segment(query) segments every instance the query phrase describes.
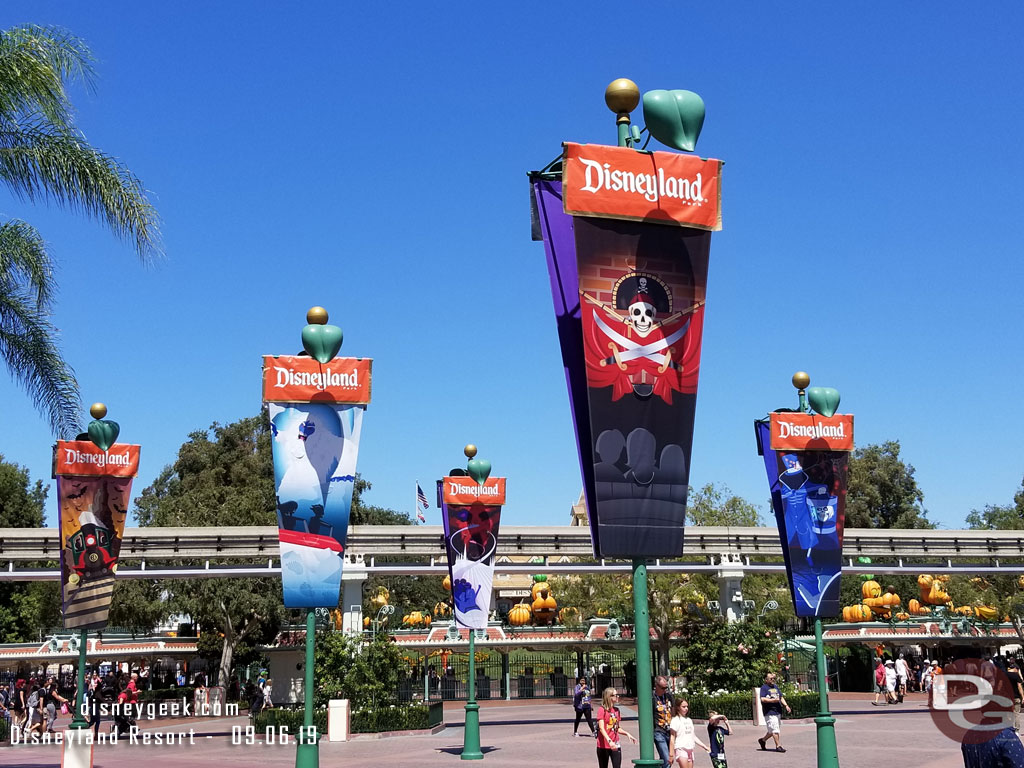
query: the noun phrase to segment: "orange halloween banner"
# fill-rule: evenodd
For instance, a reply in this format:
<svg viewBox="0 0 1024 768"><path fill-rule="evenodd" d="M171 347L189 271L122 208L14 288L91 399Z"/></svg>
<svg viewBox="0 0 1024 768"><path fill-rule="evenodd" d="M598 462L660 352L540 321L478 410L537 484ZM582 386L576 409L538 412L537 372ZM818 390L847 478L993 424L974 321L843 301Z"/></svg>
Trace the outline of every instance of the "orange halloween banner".
<svg viewBox="0 0 1024 768"><path fill-rule="evenodd" d="M631 148L565 143L563 174L564 208L566 214L659 222L715 231L722 229L720 191L722 161L683 154L664 152L641 152Z"/></svg>
<svg viewBox="0 0 1024 768"><path fill-rule="evenodd" d="M370 402L372 360L367 358L335 358L325 365L307 356L277 356L265 355L263 359L263 401L270 402L366 404Z"/></svg>
<svg viewBox="0 0 1024 768"><path fill-rule="evenodd" d="M83 441L58 441L55 451L54 475L126 477L131 478L136 476L138 471L140 449L138 445L115 444L108 451L104 451L91 442Z"/></svg>
<svg viewBox="0 0 1024 768"><path fill-rule="evenodd" d="M770 448L774 451L839 451L848 452L854 449L852 414L840 414L829 417L811 413L783 412L770 414Z"/></svg>
<svg viewBox="0 0 1024 768"><path fill-rule="evenodd" d="M479 502L490 505L503 505L505 501L505 478L488 478L482 486L470 477L466 476L445 477L443 481L443 500L445 504L454 505L467 505Z"/></svg>

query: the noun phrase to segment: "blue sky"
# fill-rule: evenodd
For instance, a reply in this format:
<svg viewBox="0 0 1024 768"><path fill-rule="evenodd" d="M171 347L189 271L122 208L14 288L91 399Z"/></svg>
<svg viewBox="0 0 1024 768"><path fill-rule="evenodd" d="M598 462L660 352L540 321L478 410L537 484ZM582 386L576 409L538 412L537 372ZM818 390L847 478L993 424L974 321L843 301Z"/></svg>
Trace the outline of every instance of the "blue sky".
<svg viewBox="0 0 1024 768"><path fill-rule="evenodd" d="M0 12L3 27L27 22L62 26L86 39L98 57L98 92L76 92L80 126L94 144L122 160L145 182L162 216L167 260L148 270L99 224L67 211L22 205L0 190L0 217L23 217L41 229L60 265L56 321L86 404L102 399L127 440L144 446L137 493L169 462L190 431L252 415L260 409L260 355L296 352L307 307L323 304L346 333L343 354L374 357L374 399L364 423L359 469L374 485L369 502L411 511L416 478L425 484L463 461L462 446L473 441L509 481L508 523L564 524L581 484L541 244L530 242L526 171L546 165L567 141L614 143L614 117L603 104L603 89L614 77L629 76L643 89L688 88L703 95L708 112L698 152L723 159L723 230L713 237L691 483L720 482L767 510L765 479L754 448L751 421L769 410L796 402L789 378L797 368L843 392L843 410L856 413L858 445L898 438L919 479L931 517L945 527L960 527L969 509L1010 501L1024 476L1021 331L1022 88L1021 8L1008 2L966 14L953 4L688 3L488 4L79 3L9 0ZM3 374L0 387L7 412L0 453L46 479L52 438L22 392Z"/></svg>

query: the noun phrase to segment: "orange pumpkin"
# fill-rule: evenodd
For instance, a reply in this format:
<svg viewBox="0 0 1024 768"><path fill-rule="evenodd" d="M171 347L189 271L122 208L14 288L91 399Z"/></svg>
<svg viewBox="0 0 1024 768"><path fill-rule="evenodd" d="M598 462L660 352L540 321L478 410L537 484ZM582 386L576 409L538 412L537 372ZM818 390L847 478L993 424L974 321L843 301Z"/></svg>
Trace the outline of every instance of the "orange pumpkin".
<svg viewBox="0 0 1024 768"><path fill-rule="evenodd" d="M984 620L989 621L995 620L998 616L998 610L992 606L983 606L985 605L975 607L975 612L978 617Z"/></svg>
<svg viewBox="0 0 1024 768"><path fill-rule="evenodd" d="M890 607L893 606L899 606L901 602L899 596L892 592L887 592L881 596L882 605Z"/></svg>
<svg viewBox="0 0 1024 768"><path fill-rule="evenodd" d="M508 615L509 623L513 626L522 626L528 624L531 618L531 608L525 603L520 603L512 607Z"/></svg>
<svg viewBox="0 0 1024 768"><path fill-rule="evenodd" d="M450 616L451 614L451 607L449 603L445 602L438 602L434 605L433 613L440 618Z"/></svg>
<svg viewBox="0 0 1024 768"><path fill-rule="evenodd" d="M572 607L566 607L561 609L558 614L558 621L562 624L579 622L581 618L581 614L578 608Z"/></svg>
<svg viewBox="0 0 1024 768"><path fill-rule="evenodd" d="M872 616L871 610L866 605L857 605L853 606L844 607L842 612L844 620L850 622L857 622L870 620Z"/></svg>
<svg viewBox="0 0 1024 768"><path fill-rule="evenodd" d="M909 613L902 612L895 614L895 619L902 621L908 621L911 617Z"/></svg>
<svg viewBox="0 0 1024 768"><path fill-rule="evenodd" d="M451 580L449 575L445 575L443 582L443 586L446 591L451 591Z"/></svg>
<svg viewBox="0 0 1024 768"><path fill-rule="evenodd" d="M880 596L882 592L881 587L877 581L871 580L863 582L862 586L862 598L876 598Z"/></svg>

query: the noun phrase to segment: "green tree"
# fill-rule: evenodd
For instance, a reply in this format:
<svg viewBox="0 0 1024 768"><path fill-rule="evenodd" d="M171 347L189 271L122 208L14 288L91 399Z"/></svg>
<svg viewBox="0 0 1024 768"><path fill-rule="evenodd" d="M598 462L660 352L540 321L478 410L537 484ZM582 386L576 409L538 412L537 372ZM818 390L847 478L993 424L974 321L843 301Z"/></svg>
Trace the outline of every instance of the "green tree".
<svg viewBox="0 0 1024 768"><path fill-rule="evenodd" d="M140 181L123 165L89 144L77 127L67 87L77 82L93 86L93 56L82 40L59 29L34 26L22 26L0 31L0 179L18 200L53 202L102 221L118 236L128 240L145 262L159 253L158 219ZM38 231L24 221L12 219L0 223L0 352L12 376L25 388L36 409L45 414L55 434L67 438L78 432L80 405L77 385L72 368L64 361L50 317L55 290L53 262Z"/></svg>
<svg viewBox="0 0 1024 768"><path fill-rule="evenodd" d="M967 526L972 529L981 530L1019 530L1024 529L1024 480L1020 490L1015 493L1013 504L1003 505L988 505L982 510L972 510L966 517Z"/></svg>
<svg viewBox="0 0 1024 768"><path fill-rule="evenodd" d="M224 426L214 423L209 430L193 432L179 450L176 462L164 469L151 486L144 490L137 501L137 515L141 525L188 526L277 525L269 423L265 413ZM229 678L235 652L241 644L272 638L285 615L280 586L263 579L189 579L165 584L168 610L187 614L207 632L219 634L222 639L218 678L223 685Z"/></svg>
<svg viewBox="0 0 1024 768"><path fill-rule="evenodd" d="M935 524L928 520L923 504L924 496L914 477L914 467L900 459L900 445L898 441L889 441L879 445L870 445L856 450L850 457L845 525L852 528L934 528Z"/></svg>
<svg viewBox="0 0 1024 768"><path fill-rule="evenodd" d="M704 526L758 526L763 523L758 508L741 497L734 495L727 486L716 486L712 484L707 484L695 492L691 490L687 506L687 523L691 525Z"/></svg>
<svg viewBox="0 0 1024 768"><path fill-rule="evenodd" d="M349 699L358 708L377 709L397 704L399 670L404 669L401 650L386 634L378 634L374 642L364 644L358 636L347 636L337 632L322 632L317 635L314 679L316 683L314 698L316 708L325 708L330 699Z"/></svg>
<svg viewBox="0 0 1024 768"><path fill-rule="evenodd" d="M681 649L678 659L679 673L686 676L689 690L713 692L723 690L731 692L748 691L761 684L767 672L776 668L779 639L776 631L757 622L741 622L729 624L717 617L711 621L690 623L684 630L684 641L678 644Z"/></svg>
<svg viewBox="0 0 1024 768"><path fill-rule="evenodd" d="M38 640L42 632L60 623L60 602L59 585L54 582L31 583L0 581L0 642L26 642ZM0 528L40 528L44 519L44 507L48 489L41 480L32 481L27 470L6 460L0 455Z"/></svg>

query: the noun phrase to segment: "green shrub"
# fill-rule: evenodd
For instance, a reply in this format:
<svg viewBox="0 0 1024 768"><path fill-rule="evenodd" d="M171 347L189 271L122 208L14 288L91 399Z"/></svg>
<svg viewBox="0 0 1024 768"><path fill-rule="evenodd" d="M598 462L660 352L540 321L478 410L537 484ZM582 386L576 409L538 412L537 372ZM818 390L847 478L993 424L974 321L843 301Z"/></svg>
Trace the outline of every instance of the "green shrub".
<svg viewBox="0 0 1024 768"><path fill-rule="evenodd" d="M425 705L394 705L374 710L358 710L351 713L351 733L375 733L391 731L416 730L426 730L429 726L429 707ZM297 735L303 725L304 709L293 710L276 708L262 711L255 719L254 726L258 733L269 727L287 727L291 735ZM325 734L327 726L327 710L314 710L313 721L319 734Z"/></svg>
<svg viewBox="0 0 1024 768"><path fill-rule="evenodd" d="M0 717L0 742L5 742L10 740L10 727L8 723L4 718Z"/></svg>

